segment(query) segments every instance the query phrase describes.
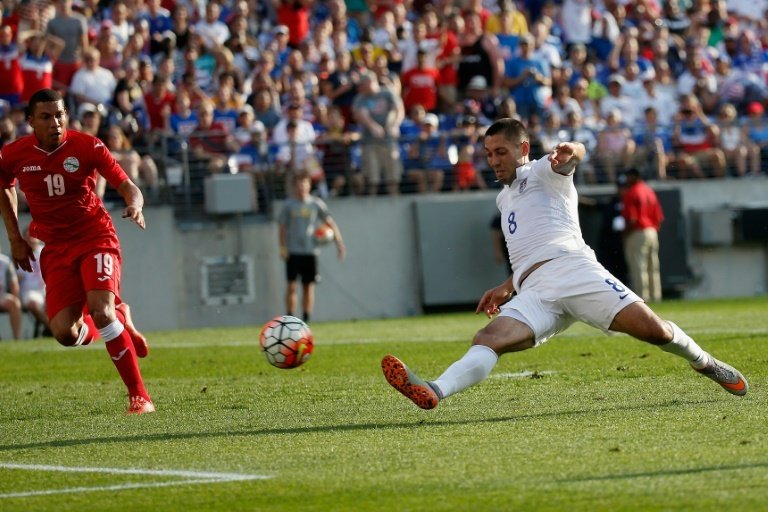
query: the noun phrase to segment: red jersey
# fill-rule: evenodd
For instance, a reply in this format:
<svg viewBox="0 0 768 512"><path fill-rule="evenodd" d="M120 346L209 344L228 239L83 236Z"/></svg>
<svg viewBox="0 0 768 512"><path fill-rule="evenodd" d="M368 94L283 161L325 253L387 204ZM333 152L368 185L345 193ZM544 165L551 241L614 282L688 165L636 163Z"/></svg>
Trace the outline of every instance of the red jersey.
<svg viewBox="0 0 768 512"><path fill-rule="evenodd" d="M664 218L662 210L656 194L648 185L641 181L630 186L625 192L622 198L623 204L622 214L626 220L628 228L634 230L641 230L651 227L658 231Z"/></svg>
<svg viewBox="0 0 768 512"><path fill-rule="evenodd" d="M25 194L32 218L30 233L47 244L54 242L69 242L79 239L89 239L105 235L117 242L117 238L111 218L103 203L95 192L97 171L116 189L128 177L102 142L94 136L66 129L61 146L49 153L38 147L38 140L34 134L22 137L0 148L0 186L7 188L13 187L18 182L21 191Z"/></svg>
<svg viewBox="0 0 768 512"><path fill-rule="evenodd" d="M434 110L437 106L438 95L437 94L437 89L440 84L440 72L434 68L420 68L416 67L409 70L404 73L401 78L403 91L403 101L405 110L410 111L411 107L416 104L420 104L428 111Z"/></svg>

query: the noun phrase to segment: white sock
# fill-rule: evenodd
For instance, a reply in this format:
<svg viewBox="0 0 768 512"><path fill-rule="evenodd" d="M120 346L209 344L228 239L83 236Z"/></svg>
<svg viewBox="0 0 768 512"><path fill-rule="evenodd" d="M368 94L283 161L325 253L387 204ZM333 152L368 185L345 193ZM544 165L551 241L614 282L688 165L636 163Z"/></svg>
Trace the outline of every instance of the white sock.
<svg viewBox="0 0 768 512"><path fill-rule="evenodd" d="M498 356L491 348L481 345L473 345L462 358L455 362L437 379L429 383L438 389L441 398L445 398L482 381L488 376L498 360Z"/></svg>
<svg viewBox="0 0 768 512"><path fill-rule="evenodd" d="M703 368L709 364L710 360L708 353L703 350L694 340L679 328L675 323L667 321L673 330L673 337L672 341L664 345L659 346L662 350L682 357L689 361L694 368L699 369Z"/></svg>
<svg viewBox="0 0 768 512"><path fill-rule="evenodd" d="M120 336L124 330L124 325L118 320L116 320L104 328L99 329L99 333L106 342L108 342Z"/></svg>

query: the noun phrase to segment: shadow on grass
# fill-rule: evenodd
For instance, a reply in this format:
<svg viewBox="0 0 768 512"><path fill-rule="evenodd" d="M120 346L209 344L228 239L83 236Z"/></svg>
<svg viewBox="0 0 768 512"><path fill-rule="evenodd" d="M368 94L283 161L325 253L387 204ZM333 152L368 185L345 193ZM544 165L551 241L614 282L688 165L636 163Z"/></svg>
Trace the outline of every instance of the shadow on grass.
<svg viewBox="0 0 768 512"><path fill-rule="evenodd" d="M618 480L626 480L638 478L653 478L695 474L713 472L732 471L737 470L764 468L768 467L768 462L759 462L730 465L723 465L682 469L678 469L662 470L650 472L626 473L621 474L571 478L557 480L561 483L575 483L594 482Z"/></svg>
<svg viewBox="0 0 768 512"><path fill-rule="evenodd" d="M26 449L68 447L84 445L128 442L135 441L162 441L205 438L242 436L256 436L366 430L401 429L405 428L462 425L490 423L498 423L573 416L621 411L636 411L678 407L686 405L698 405L719 403L719 400L703 400L689 401L673 400L664 403L605 407L565 411L547 412L536 414L524 414L493 418L443 421L434 421L420 420L412 422L378 423L370 423L282 428L271 428L256 430L228 431L222 432L203 432L140 434L129 436L95 437L76 439L54 440L20 444L0 445L0 452L12 451Z"/></svg>

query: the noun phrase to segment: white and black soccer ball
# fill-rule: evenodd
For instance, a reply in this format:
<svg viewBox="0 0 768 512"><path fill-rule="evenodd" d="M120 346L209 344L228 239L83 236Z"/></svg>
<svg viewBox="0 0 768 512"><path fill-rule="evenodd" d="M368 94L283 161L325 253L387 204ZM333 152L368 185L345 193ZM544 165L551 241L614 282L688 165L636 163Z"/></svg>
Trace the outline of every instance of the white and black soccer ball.
<svg viewBox="0 0 768 512"><path fill-rule="evenodd" d="M268 362L275 367L283 369L296 368L308 360L314 350L314 340L310 329L306 323L297 317L286 315L280 315L267 322L263 327L260 334L260 345Z"/></svg>

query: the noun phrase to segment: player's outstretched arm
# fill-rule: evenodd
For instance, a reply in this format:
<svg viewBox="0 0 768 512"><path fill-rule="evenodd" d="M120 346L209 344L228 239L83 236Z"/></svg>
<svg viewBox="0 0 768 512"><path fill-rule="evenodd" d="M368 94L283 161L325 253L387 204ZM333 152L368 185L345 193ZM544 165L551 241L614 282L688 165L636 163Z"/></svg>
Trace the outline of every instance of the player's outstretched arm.
<svg viewBox="0 0 768 512"><path fill-rule="evenodd" d="M35 260L34 252L32 248L20 232L18 218L18 202L15 187L3 188L0 192L0 210L7 233L10 244L11 256L17 267L28 272L32 272L31 261Z"/></svg>
<svg viewBox="0 0 768 512"><path fill-rule="evenodd" d="M140 190L130 179L126 179L118 186L117 191L123 199L126 205L121 218L127 218L137 224L141 229L145 229L145 220L143 214L143 209L144 201L143 196Z"/></svg>

